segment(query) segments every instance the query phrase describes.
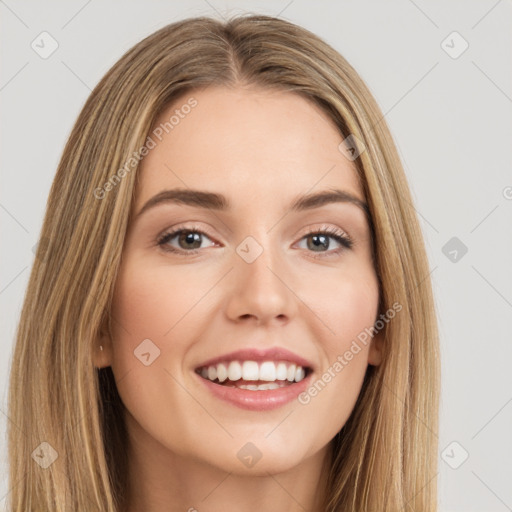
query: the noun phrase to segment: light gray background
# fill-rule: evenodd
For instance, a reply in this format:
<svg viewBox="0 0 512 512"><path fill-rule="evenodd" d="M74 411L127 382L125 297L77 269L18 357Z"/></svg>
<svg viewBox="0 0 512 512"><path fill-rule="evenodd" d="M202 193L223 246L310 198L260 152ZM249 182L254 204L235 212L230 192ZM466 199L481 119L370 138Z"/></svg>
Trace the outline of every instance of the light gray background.
<svg viewBox="0 0 512 512"><path fill-rule="evenodd" d="M7 380L16 327L51 184L66 138L88 94L108 69L128 48L163 25L193 15L225 16L246 11L278 15L315 32L345 56L365 80L383 110L403 160L426 239L439 317L443 371L439 460L440 512L500 512L512 509L512 371L512 341L509 329L512 323L512 186L511 155L512 58L511 1L433 1L419 0L316 2L302 0L264 1L241 1L199 0L188 2L79 0L55 2L0 0L1 38L1 170L0 209L1 249L0 282L1 325L0 398L0 510L8 493L5 432L7 421ZM49 32L60 46L48 59L41 58L30 46L43 30ZM457 31L470 47L456 59L449 56L463 47L452 31ZM456 236L458 247L443 246ZM469 249L462 255L460 242Z"/></svg>

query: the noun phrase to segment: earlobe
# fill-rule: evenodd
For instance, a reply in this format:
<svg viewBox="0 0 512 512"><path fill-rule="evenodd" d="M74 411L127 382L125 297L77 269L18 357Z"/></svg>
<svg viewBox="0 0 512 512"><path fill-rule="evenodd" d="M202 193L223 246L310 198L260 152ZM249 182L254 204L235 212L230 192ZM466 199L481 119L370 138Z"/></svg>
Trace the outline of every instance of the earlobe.
<svg viewBox="0 0 512 512"><path fill-rule="evenodd" d="M370 345L368 356L368 364L375 366L377 366L381 364L383 354L384 338L384 331L380 331L377 335L374 336Z"/></svg>
<svg viewBox="0 0 512 512"><path fill-rule="evenodd" d="M112 351L112 344L107 334L102 334L92 348L93 354L92 354L94 366L99 369L107 367L111 365Z"/></svg>

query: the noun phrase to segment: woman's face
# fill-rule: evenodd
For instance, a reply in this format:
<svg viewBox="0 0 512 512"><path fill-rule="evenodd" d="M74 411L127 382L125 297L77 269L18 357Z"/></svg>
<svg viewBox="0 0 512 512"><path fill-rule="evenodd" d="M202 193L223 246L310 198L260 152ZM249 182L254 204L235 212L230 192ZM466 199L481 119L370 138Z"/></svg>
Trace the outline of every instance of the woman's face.
<svg viewBox="0 0 512 512"><path fill-rule="evenodd" d="M140 447L204 462L228 472L259 474L287 470L314 456L323 455L330 440L345 424L355 405L368 364L380 364L380 335L355 350L353 341L378 318L378 284L371 257L370 231L363 209L352 201L305 199L337 190L364 201L353 163L338 148L343 138L323 111L296 94L256 89L209 87L178 100L155 122L148 153L142 160L136 197L113 300L113 337L97 360L99 366L111 365L121 397L127 409L127 425L132 440Z"/></svg>

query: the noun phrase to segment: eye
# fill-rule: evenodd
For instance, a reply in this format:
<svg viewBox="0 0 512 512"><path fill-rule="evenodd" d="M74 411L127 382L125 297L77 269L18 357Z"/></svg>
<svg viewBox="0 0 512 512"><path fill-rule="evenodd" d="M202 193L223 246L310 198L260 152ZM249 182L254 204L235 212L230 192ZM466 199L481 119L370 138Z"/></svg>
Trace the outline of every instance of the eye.
<svg viewBox="0 0 512 512"><path fill-rule="evenodd" d="M329 227L309 231L301 238L301 242L306 239L306 249L310 252L318 253L314 258L333 256L353 247L353 241L347 234L338 228ZM160 236L157 241L157 245L167 252L176 253L183 255L193 255L199 252L205 239L211 240L210 236L196 226L186 227L179 227ZM330 240L334 240L339 247L330 250L332 244ZM217 245L213 241L210 246ZM171 243L178 243L177 247Z"/></svg>
<svg viewBox="0 0 512 512"><path fill-rule="evenodd" d="M329 256L336 255L344 251L353 247L353 240L344 232L338 228L330 227L316 230L310 230L301 240L306 240L306 248L313 252L320 253L317 257ZM334 249L330 249L331 245L330 239L336 240L334 241L340 246Z"/></svg>
<svg viewBox="0 0 512 512"><path fill-rule="evenodd" d="M157 245L167 252L195 254L202 248L201 246L204 238L210 239L207 234L195 227L191 227L189 228L177 228L160 236L157 241ZM177 247L171 245L171 242L176 239Z"/></svg>

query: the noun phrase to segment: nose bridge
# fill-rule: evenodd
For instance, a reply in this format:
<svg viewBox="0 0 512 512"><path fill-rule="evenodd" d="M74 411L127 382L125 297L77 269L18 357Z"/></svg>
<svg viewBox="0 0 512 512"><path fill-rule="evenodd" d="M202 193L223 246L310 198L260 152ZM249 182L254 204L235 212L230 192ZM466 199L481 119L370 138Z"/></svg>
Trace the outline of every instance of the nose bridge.
<svg viewBox="0 0 512 512"><path fill-rule="evenodd" d="M266 234L252 236L247 236L237 247L234 256L234 271L231 276L235 281L228 308L228 314L233 319L249 315L257 318L261 321L267 321L276 318L290 318L294 313L294 304L295 296L286 284L290 277L281 250L274 238Z"/></svg>
<svg viewBox="0 0 512 512"><path fill-rule="evenodd" d="M279 249L271 236L259 236L257 240L254 236L248 236L239 245L236 250L238 257L236 264L240 278L244 280L246 284L255 288L259 288L264 289L268 287L275 287L277 278L270 269L276 269L276 263L279 258Z"/></svg>

